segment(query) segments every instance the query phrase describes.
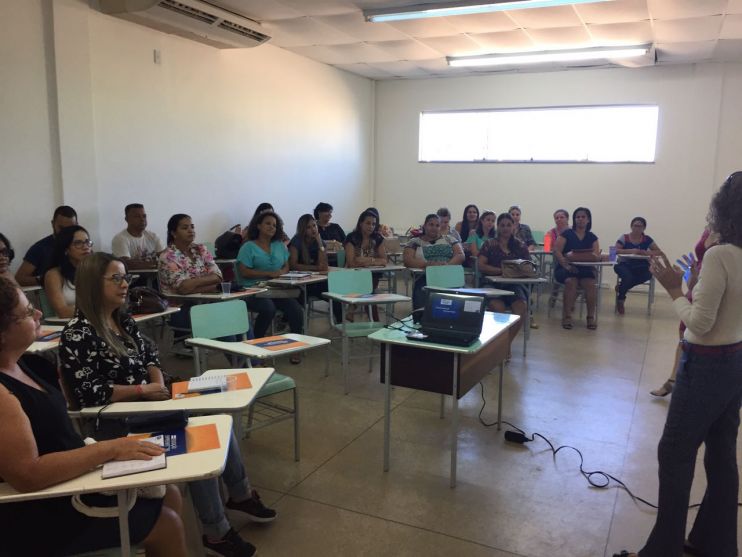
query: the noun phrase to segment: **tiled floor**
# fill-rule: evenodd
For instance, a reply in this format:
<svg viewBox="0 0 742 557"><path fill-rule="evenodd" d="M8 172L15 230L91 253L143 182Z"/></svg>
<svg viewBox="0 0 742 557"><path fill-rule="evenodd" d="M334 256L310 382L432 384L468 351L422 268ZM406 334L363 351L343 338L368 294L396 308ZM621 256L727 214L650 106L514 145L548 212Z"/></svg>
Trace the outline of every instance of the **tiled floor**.
<svg viewBox="0 0 742 557"><path fill-rule="evenodd" d="M555 460L542 440L518 447L504 442L502 434L478 421L482 400L478 386L461 400L457 488L449 488L449 420L438 418L439 396L398 388L393 393L391 471L382 472L383 416L383 386L379 382L378 363L370 375L363 361L353 366L350 394L344 396L339 363L334 359L329 378L324 376L325 351L317 349L298 367L279 360L277 368L295 379L300 390L302 459L294 463L290 420L256 432L242 444L248 472L267 503L277 509L280 517L272 524L259 527L231 514L235 527L258 548L260 556L444 555L545 557L555 555L583 557L609 556L623 548L638 549L654 523L654 511L632 501L623 490L590 488L578 470L579 458L573 451L561 451ZM569 444L583 451L586 470L603 470L625 481L638 496L657 501L656 448L669 400L655 399L647 393L662 383L670 371L677 334L677 322L667 297L658 296L652 318L646 316L646 296L639 294L629 297L626 316L617 317L605 302L598 331L589 331L578 318L572 331L561 330L558 317L546 318L544 307L537 317L540 328L532 331L527 360L522 360L520 337L514 342L513 359L505 371L504 418L529 432L539 432L558 445ZM484 380L485 422L494 421L496 414L496 375ZM700 458L692 501L699 502L705 482ZM321 337L327 330L326 317L311 320L310 333ZM190 367L188 360L168 360L173 371ZM221 356L213 356L214 367L224 367ZM398 316L409 308L398 306Z"/></svg>

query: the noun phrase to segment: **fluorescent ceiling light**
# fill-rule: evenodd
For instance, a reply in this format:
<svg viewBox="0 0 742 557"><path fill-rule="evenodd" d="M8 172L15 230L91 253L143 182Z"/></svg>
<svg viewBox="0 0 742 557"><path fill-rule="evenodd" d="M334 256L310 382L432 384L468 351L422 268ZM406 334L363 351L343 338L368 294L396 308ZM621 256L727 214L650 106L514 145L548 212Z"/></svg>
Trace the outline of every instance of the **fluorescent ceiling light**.
<svg viewBox="0 0 742 557"><path fill-rule="evenodd" d="M447 57L448 65L456 67L498 66L509 65L534 64L540 63L582 61L631 58L645 55L650 50L650 45L634 45L630 46L605 47L571 50L557 50L537 52L527 52L508 54L492 54L476 56L452 57Z"/></svg>
<svg viewBox="0 0 742 557"><path fill-rule="evenodd" d="M483 1L470 0L453 2L432 4L432 3L411 5L397 8L375 9L362 11L367 22L383 22L426 18L476 14L532 8L537 8L576 4L601 2L606 0L507 0Z"/></svg>

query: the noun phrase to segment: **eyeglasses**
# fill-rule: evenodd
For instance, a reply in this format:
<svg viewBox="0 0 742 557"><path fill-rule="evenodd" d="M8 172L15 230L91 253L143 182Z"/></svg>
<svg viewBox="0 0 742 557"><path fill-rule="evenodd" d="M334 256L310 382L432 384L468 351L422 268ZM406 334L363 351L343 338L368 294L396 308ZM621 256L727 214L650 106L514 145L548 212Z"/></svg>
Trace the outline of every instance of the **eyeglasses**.
<svg viewBox="0 0 742 557"><path fill-rule="evenodd" d="M6 257L10 259L14 259L14 250L6 247L7 248L0 249L0 257Z"/></svg>
<svg viewBox="0 0 742 557"><path fill-rule="evenodd" d="M34 316L36 311L37 311L35 307L32 303L29 303L24 310L22 315L18 318L17 317L17 321L21 321L29 317L33 317Z"/></svg>
<svg viewBox="0 0 742 557"><path fill-rule="evenodd" d="M136 275L127 273L123 275L119 274L114 274L109 277L104 276L103 278L112 282L117 285L121 285L125 281L128 285L133 281Z"/></svg>
<svg viewBox="0 0 742 557"><path fill-rule="evenodd" d="M95 244L92 240L86 239L88 240L75 240L71 242L71 245L76 248L91 247Z"/></svg>

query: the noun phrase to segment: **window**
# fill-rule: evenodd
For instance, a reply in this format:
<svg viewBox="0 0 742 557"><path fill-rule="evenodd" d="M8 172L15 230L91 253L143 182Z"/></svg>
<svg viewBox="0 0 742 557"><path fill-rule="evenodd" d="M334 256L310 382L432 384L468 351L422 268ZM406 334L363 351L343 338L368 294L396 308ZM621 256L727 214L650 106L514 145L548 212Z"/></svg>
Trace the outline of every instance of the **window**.
<svg viewBox="0 0 742 557"><path fill-rule="evenodd" d="M657 106L643 105L617 106L562 107L520 109L422 112L420 119L420 162L567 162L590 163L625 162L654 163L659 110Z"/></svg>

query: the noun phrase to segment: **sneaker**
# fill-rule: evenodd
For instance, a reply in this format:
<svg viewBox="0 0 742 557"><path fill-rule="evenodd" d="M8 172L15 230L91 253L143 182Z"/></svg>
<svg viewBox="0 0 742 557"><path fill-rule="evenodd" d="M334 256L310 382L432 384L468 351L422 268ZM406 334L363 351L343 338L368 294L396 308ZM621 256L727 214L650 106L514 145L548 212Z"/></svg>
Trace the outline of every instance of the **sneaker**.
<svg viewBox="0 0 742 557"><path fill-rule="evenodd" d="M236 531L230 528L226 535L218 542L210 542L207 536L202 536L202 541L204 548L208 550L211 554L226 557L251 557L256 555L256 548L248 542L242 539Z"/></svg>
<svg viewBox="0 0 742 557"><path fill-rule="evenodd" d="M265 523L271 522L275 519L277 514L275 510L268 508L263 504L257 491L252 490L252 497L244 501L238 502L229 499L226 503L227 508L245 513L252 522Z"/></svg>

